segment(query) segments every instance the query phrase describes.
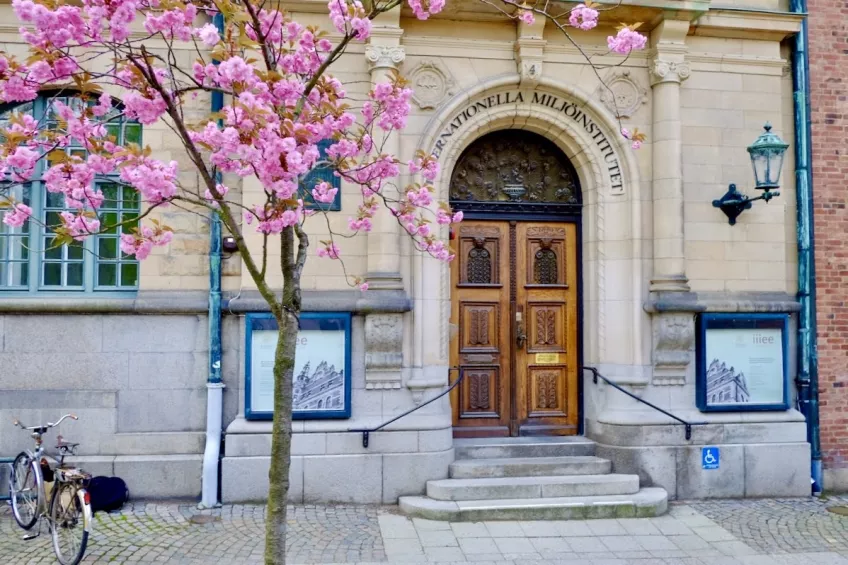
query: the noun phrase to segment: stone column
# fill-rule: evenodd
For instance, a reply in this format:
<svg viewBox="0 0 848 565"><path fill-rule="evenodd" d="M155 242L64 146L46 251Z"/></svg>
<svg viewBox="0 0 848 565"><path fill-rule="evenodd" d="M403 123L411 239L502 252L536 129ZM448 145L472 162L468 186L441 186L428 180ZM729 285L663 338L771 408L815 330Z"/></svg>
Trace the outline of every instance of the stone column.
<svg viewBox="0 0 848 565"><path fill-rule="evenodd" d="M674 20L664 20L651 34L654 53L649 65L653 94L652 152L653 190L653 231L654 270L651 282L651 291L689 291L685 270L683 196L681 147L682 143L680 111L680 83L690 75L690 68L685 59L686 48L685 41L689 26L688 21Z"/></svg>
<svg viewBox="0 0 848 565"><path fill-rule="evenodd" d="M366 389L400 389L402 380L404 323L402 313L367 314L365 322L365 343ZM388 292L403 292L403 281L400 273L401 235L396 219L385 210L380 210L374 217L372 230L367 236L367 265L366 280L369 285L369 293ZM403 31L399 26L400 10L396 9L379 17L375 21L365 55L370 69L372 85L390 80L405 58L404 48L399 44ZM380 139L374 140L382 152L399 157L400 139L397 132L393 132ZM396 198L398 192L392 187L387 186L383 188L388 197ZM402 180L398 179L397 184L402 186Z"/></svg>
<svg viewBox="0 0 848 565"><path fill-rule="evenodd" d="M400 231L396 220L383 210L374 217L372 232L368 233L366 279L371 290L394 290L403 288L403 283L400 273ZM406 56L400 41L403 31L398 25L400 11L394 10L376 19L369 42L366 48L365 55L371 70L371 85L389 81ZM387 154L398 156L400 149L400 140L397 132L393 132L382 139L375 139L375 143ZM391 187L386 187L387 195L397 196Z"/></svg>

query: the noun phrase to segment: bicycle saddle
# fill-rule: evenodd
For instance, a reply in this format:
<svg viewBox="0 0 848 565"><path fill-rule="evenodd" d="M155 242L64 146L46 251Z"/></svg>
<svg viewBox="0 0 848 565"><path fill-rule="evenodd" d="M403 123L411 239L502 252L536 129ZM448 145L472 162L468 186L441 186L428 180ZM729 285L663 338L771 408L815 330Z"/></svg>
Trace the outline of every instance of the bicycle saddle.
<svg viewBox="0 0 848 565"><path fill-rule="evenodd" d="M57 438L56 449L72 449L79 445L79 443L65 442L62 436L58 434Z"/></svg>

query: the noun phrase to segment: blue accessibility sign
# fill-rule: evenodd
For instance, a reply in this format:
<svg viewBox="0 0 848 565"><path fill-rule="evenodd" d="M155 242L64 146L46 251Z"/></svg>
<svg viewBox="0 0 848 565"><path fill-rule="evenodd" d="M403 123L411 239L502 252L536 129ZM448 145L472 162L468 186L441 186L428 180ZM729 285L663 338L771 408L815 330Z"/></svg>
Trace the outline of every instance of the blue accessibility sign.
<svg viewBox="0 0 848 565"><path fill-rule="evenodd" d="M720 464L720 449L717 447L704 447L702 450L702 468L706 470L718 469Z"/></svg>

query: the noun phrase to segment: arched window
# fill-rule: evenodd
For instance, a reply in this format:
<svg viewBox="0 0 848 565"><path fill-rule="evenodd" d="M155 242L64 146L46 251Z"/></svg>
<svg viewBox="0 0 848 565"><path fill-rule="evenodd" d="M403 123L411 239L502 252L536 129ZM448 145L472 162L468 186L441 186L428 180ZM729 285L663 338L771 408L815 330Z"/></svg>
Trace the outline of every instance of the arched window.
<svg viewBox="0 0 848 565"><path fill-rule="evenodd" d="M46 159L41 159L30 182L14 187L10 196L32 208L34 221L28 220L23 226L14 228L0 222L0 292L31 293L49 291L91 293L135 291L138 287L139 267L136 260L121 253L119 246L120 235L131 230L136 224L141 207L137 191L117 183L117 172L97 178L97 187L106 197L98 212L103 228L123 222L127 224L79 242L58 246L53 241L54 235L49 226L60 225L59 214L66 209L63 194L47 193L41 178L50 165ZM0 106L0 129L6 129L14 113L29 114L39 122L41 129L57 127L54 101L59 101L78 110L85 104L94 105L98 100L85 101L77 96L58 94L42 96L30 103ZM124 118L119 106L115 104L114 111L101 118L108 132L118 144L135 143L141 145L141 124ZM61 149L70 155L86 155L84 147L74 145ZM0 219L8 209L0 208Z"/></svg>

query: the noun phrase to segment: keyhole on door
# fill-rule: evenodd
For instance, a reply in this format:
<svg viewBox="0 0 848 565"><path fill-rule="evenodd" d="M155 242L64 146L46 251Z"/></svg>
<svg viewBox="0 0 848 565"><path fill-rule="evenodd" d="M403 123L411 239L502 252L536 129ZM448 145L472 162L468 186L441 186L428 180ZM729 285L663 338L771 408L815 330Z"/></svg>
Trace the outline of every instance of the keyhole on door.
<svg viewBox="0 0 848 565"><path fill-rule="evenodd" d="M522 318L522 312L517 311L515 315L516 331L516 337L517 345L518 349L523 349L527 337L523 327Z"/></svg>

